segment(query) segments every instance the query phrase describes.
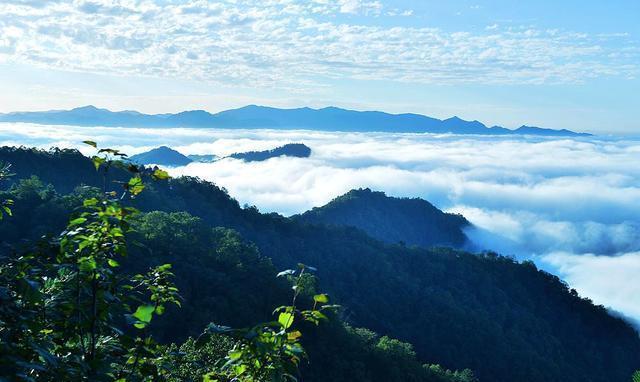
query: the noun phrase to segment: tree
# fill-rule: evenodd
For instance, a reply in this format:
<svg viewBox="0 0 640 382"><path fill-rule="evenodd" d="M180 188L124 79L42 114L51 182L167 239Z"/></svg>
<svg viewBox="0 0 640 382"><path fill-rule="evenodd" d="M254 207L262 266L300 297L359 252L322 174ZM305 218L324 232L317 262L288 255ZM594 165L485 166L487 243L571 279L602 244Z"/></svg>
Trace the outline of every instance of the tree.
<svg viewBox="0 0 640 382"><path fill-rule="evenodd" d="M0 200L0 220L2 220L5 214L10 215L12 212L10 208L14 201L10 199ZM10 172L10 165L0 162L0 182L8 178L12 175Z"/></svg>
<svg viewBox="0 0 640 382"><path fill-rule="evenodd" d="M120 261L128 255L127 237L132 233L132 223L140 211L124 204L125 199L137 197L145 188L144 176L159 181L168 179L168 174L158 168L149 173L146 169L121 161L127 156L114 149L98 149L95 142L86 141L99 151L92 159L96 169L103 174L103 193L84 199L80 211L72 216L63 232L55 239L40 244L27 253L10 255L0 263L0 380L51 381L57 380L90 381L143 381L170 380L176 373L176 364L183 361L166 356L166 346L156 342L149 330L154 317L164 314L167 304L181 305L170 263L151 267L147 272L130 276L121 271ZM234 346L216 363L208 366L202 378L206 381L295 381L298 374L298 365L306 353L300 343L301 332L293 326L298 319L316 324L327 317L321 312L334 309L325 294L314 295L312 309L298 309L297 300L308 280L308 274L313 268L301 264L297 271L290 270L280 273L294 281L292 305L276 308L277 321L262 323L246 329L236 329L210 324L195 344L197 350L209 343L214 334L228 335ZM108 174L111 167L125 167L132 175L128 182L120 182L123 188L122 194L107 190ZM40 198L43 185L37 178L31 178L14 191L21 199ZM0 172L0 180L8 175L7 165Z"/></svg>
<svg viewBox="0 0 640 382"><path fill-rule="evenodd" d="M159 346L148 333L147 328L154 315L163 314L166 304L179 304L179 296L173 282L169 264L154 267L146 273L130 277L119 271L119 260L127 255L126 234L130 232L130 222L139 211L121 204L127 195L134 197L143 189L141 175L132 169L134 175L124 188L124 193L119 197L113 193L105 193L99 197L84 200L82 211L70 220L65 230L51 242L41 244L28 253L13 256L3 261L0 267L0 327L0 377L12 380L55 380L128 381L145 380L154 375L159 375ZM24 187L26 195L39 188L36 179L28 183L35 187ZM97 169L106 163L113 164L113 160L105 155ZM104 148L101 153L114 154ZM162 173L153 175L158 179L163 177Z"/></svg>

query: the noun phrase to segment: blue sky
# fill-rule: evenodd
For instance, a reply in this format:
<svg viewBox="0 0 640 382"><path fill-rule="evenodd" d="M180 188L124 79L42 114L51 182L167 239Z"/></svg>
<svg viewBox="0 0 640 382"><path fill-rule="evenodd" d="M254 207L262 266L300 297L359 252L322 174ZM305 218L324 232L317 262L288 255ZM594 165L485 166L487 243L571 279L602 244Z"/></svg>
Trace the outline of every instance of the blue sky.
<svg viewBox="0 0 640 382"><path fill-rule="evenodd" d="M91 104L112 109L134 109L146 112L173 112L186 109L205 109L213 112L252 103L286 107L334 105L358 109L375 109L393 112L416 112L442 118L454 115L513 128L523 124L606 133L640 134L636 113L640 105L640 22L640 1L480 1L332 0L192 1L63 1L5 0L0 5L0 112L65 108Z"/></svg>

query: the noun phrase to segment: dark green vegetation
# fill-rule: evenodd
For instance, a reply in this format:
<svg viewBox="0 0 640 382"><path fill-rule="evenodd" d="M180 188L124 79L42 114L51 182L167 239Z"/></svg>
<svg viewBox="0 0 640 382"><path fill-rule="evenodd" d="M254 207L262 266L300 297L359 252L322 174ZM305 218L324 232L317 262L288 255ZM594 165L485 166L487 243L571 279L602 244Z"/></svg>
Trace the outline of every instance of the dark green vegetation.
<svg viewBox="0 0 640 382"><path fill-rule="evenodd" d="M257 161L263 161L271 158L283 156L306 158L311 155L311 149L305 145L300 143L291 143L270 150L260 151L252 151L241 153L235 153L228 156L235 159L240 159L248 162Z"/></svg>
<svg viewBox="0 0 640 382"><path fill-rule="evenodd" d="M386 196L383 192L375 192L368 189L358 189L336 198L326 205L321 207L317 207L300 215L293 216L294 220L308 223L349 226L358 228L375 238L391 244L401 243L426 247L440 245L444 246L461 247L466 243L466 237L462 229L470 224L462 215L444 213L425 200L417 198L395 198Z"/></svg>
<svg viewBox="0 0 640 382"><path fill-rule="evenodd" d="M198 334L211 321L240 328L270 318L272 308L288 299L287 283L274 277L277 269L294 267L298 262L318 266L318 282L305 285L307 302L316 289L328 292L334 302L342 306L337 318L319 326L302 326L302 343L310 357L309 365L302 361L303 381L375 381L469 381L465 373L447 373L435 367L422 367L423 361L458 370L469 368L483 381L626 381L640 363L640 341L635 331L621 319L609 316L605 309L579 297L559 279L537 269L532 263L520 263L494 254L474 255L448 249L426 249L384 244L353 228L305 224L273 214L261 214L254 208L243 208L222 189L196 179L182 178L148 184L132 204L145 212L131 224L137 229L130 238L142 244L129 246L129 257L122 261L122 268L139 273L150 265L171 263L183 308L169 307L162 317L155 318L151 330L158 341L183 343L189 336ZM3 186L11 188L0 196L0 200L14 199L13 216L0 222L0 232L4 248L20 246L47 233L56 235L63 230L74 207L105 184L91 162L74 151L62 150L47 152L7 148L0 150L0 162L12 163L13 178ZM194 361L225 352L225 342L214 335L211 352L189 351L188 357ZM107 187L120 188L110 180L128 181L127 171L112 169ZM191 364L177 367L184 376L197 367ZM178 346L190 350L191 341Z"/></svg>
<svg viewBox="0 0 640 382"><path fill-rule="evenodd" d="M131 226L139 214L137 209L124 205L125 198L136 198L146 187L146 182L168 180L166 171L157 169L150 173L139 167L120 161L126 155L112 149L98 149L95 142L85 141L96 149L98 155L92 156L92 162L105 179L112 168L125 169L132 174L128 181L121 183L121 197L116 191L93 190L94 195L85 195L61 235L48 239L43 239L32 248L16 253L11 249L0 258L0 381L156 381L189 380L180 374L183 369L190 368L194 380L222 382L298 381L300 361L308 356L300 342L303 333L298 328L305 323L318 325L339 307L330 304L327 294L312 294L315 268L298 263L297 269L280 272L277 277L287 278L293 289L291 304L278 307L272 312L276 319L241 329L235 329L210 322L195 342L189 340L190 352L175 351L155 341L151 327L170 305L181 306L181 297L174 283L170 264L153 266L133 276L122 270L120 262L128 257L127 241L135 230ZM193 360L207 349L216 350L207 354L209 359L194 368ZM3 211L11 216L11 199L3 198ZM11 176L6 165L1 165L0 181ZM31 189L39 182L32 177L26 186Z"/></svg>
<svg viewBox="0 0 640 382"><path fill-rule="evenodd" d="M317 109L308 108L286 109L250 105L241 108L223 111L214 115L202 110L185 111L175 114L161 114L151 115L130 111L115 112L90 106L81 107L70 110L62 110L42 112L20 112L0 114L0 122L23 122L85 126L154 127L183 127L298 129L329 131L417 133L443 133L497 135L519 134L549 136L590 136L586 133L578 133L564 129L558 130L528 126L522 126L514 131L498 126L488 127L477 121L468 121L455 117L443 120L417 114L392 114L376 111L355 111L332 107Z"/></svg>
<svg viewBox="0 0 640 382"><path fill-rule="evenodd" d="M139 164L153 164L165 166L184 166L192 162L193 160L177 151L166 146L162 146L140 154L134 155L129 158L132 162Z"/></svg>

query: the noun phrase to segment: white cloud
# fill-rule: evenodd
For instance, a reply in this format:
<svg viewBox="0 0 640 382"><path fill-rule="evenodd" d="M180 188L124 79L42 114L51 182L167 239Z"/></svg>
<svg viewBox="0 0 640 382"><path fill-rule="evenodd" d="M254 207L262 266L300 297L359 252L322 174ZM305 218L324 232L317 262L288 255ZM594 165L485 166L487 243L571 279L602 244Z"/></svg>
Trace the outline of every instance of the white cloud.
<svg viewBox="0 0 640 382"><path fill-rule="evenodd" d="M371 14L379 15L383 7L381 1L374 1L352 0L339 0L340 6L340 12L345 13L349 13L356 14L361 13L368 14L373 13Z"/></svg>
<svg viewBox="0 0 640 382"><path fill-rule="evenodd" d="M632 252L616 256L577 255L568 253L550 253L542 258L542 262L553 266L568 283L584 296L587 296L595 302L620 312L632 318L637 322L640 317L640 282L638 282L638 274L640 274L640 252Z"/></svg>
<svg viewBox="0 0 640 382"><path fill-rule="evenodd" d="M502 84L578 83L590 78L615 76L629 78L637 75L639 52L631 37L626 35L593 36L569 31L508 28L498 30L490 26L486 32L448 32L435 28L371 23L359 24L351 18L339 15L356 13L363 16L410 15L410 10L385 9L381 1L353 0L300 2L291 0L282 0L209 3L204 1L178 2L116 1L39 2L14 0L0 4L0 63L19 63L66 70L123 75L194 79L216 84L285 89L308 92L337 79L371 79L418 83L456 84L461 83Z"/></svg>
<svg viewBox="0 0 640 382"><path fill-rule="evenodd" d="M210 164L194 164L169 170L173 174L198 176L225 187L239 202L257 206L263 211L275 211L290 215L327 203L331 199L355 187L370 187L395 196L421 197L448 211L462 212L475 226L468 233L477 249L491 249L521 258L531 258L546 268L559 274L584 295L640 320L640 295L637 269L640 265L640 168L637 164L640 140L602 137L563 139L412 134L351 133L263 130L93 128L17 124L0 124L0 145L20 143L42 147L58 146L86 148L79 142L87 138L132 154L162 145L168 145L186 154L212 154L223 156L236 152L267 149L290 142L303 142L313 149L312 156L306 159L277 158L262 162L250 163L229 159Z"/></svg>

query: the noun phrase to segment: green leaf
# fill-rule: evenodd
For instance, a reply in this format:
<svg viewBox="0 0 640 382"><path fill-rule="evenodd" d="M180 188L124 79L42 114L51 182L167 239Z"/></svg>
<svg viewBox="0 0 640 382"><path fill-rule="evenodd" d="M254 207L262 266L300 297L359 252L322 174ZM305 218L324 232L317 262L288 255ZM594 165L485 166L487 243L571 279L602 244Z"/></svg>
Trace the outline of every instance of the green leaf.
<svg viewBox="0 0 640 382"><path fill-rule="evenodd" d="M98 200L97 198L91 198L83 201L83 206L86 207L91 207L97 205L99 201Z"/></svg>
<svg viewBox="0 0 640 382"><path fill-rule="evenodd" d="M108 148L104 148L106 149L101 149L97 152L102 153L107 153L115 156L126 157L128 155L121 152L119 150Z"/></svg>
<svg viewBox="0 0 640 382"><path fill-rule="evenodd" d="M155 307L150 305L140 305L134 313L133 316L143 323L148 323L151 321L153 313L155 309Z"/></svg>
<svg viewBox="0 0 640 382"><path fill-rule="evenodd" d="M97 264L95 258L90 256L91 257L83 257L78 260L79 266L81 271L88 272L95 270L97 268Z"/></svg>
<svg viewBox="0 0 640 382"><path fill-rule="evenodd" d="M325 304L329 302L329 298L327 294L318 294L313 296L314 301L318 303Z"/></svg>
<svg viewBox="0 0 640 382"><path fill-rule="evenodd" d="M97 171L99 169L101 165L105 163L107 161L103 158L98 156L93 156L92 159L92 161Z"/></svg>
<svg viewBox="0 0 640 382"><path fill-rule="evenodd" d="M153 179L158 180L166 180L170 178L168 172L160 169L157 169L153 172L152 177Z"/></svg>
<svg viewBox="0 0 640 382"><path fill-rule="evenodd" d="M95 148L97 148L97 143L94 141L87 140L83 141L83 143L91 146Z"/></svg>
<svg viewBox="0 0 640 382"><path fill-rule="evenodd" d="M87 219L82 217L74 219L69 222L69 226L74 226L79 225L87 221Z"/></svg>
<svg viewBox="0 0 640 382"><path fill-rule="evenodd" d="M322 313L319 311L312 311L313 316L319 320L328 320L327 316Z"/></svg>
<svg viewBox="0 0 640 382"><path fill-rule="evenodd" d="M635 371L632 377L632 381L635 382L640 382L640 371Z"/></svg>
<svg viewBox="0 0 640 382"><path fill-rule="evenodd" d="M234 361L241 358L244 352L241 350L236 350L234 351L230 351L228 354L229 359L233 361Z"/></svg>
<svg viewBox="0 0 640 382"><path fill-rule="evenodd" d="M283 312L279 314L278 318L278 322L282 325L284 329L287 329L292 325L293 321L293 314L288 312Z"/></svg>
<svg viewBox="0 0 640 382"><path fill-rule="evenodd" d="M132 177L127 184L127 188L131 194L135 196L142 192L145 187L141 179L142 178L136 177Z"/></svg>
<svg viewBox="0 0 640 382"><path fill-rule="evenodd" d="M299 331L292 331L287 334L288 340L292 341L297 339L301 337L302 335L303 334Z"/></svg>
<svg viewBox="0 0 640 382"><path fill-rule="evenodd" d="M109 265L109 266L114 267L118 267L119 265L119 264L116 260L112 259L108 259L108 261L107 261Z"/></svg>
<svg viewBox="0 0 640 382"><path fill-rule="evenodd" d="M172 264L168 263L169 264L164 264L157 267L156 268L158 271L163 272L170 270L172 268Z"/></svg>
<svg viewBox="0 0 640 382"><path fill-rule="evenodd" d="M234 373L238 376L242 375L246 370L247 368L247 366L243 364L242 364L234 367Z"/></svg>
<svg viewBox="0 0 640 382"><path fill-rule="evenodd" d="M214 372L210 372L212 373L208 373L203 376L203 382L219 382L219 380Z"/></svg>

